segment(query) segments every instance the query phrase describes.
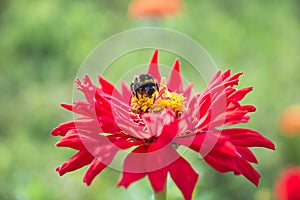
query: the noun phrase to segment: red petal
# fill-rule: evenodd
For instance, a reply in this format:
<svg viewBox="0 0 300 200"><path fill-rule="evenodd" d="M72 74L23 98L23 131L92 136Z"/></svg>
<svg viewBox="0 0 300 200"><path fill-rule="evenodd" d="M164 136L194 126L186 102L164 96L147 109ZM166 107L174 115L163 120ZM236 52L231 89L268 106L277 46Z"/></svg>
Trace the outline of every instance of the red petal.
<svg viewBox="0 0 300 200"><path fill-rule="evenodd" d="M85 151L79 151L78 153L74 155L74 156L64 163L57 168L56 170L61 176L68 172L76 170L82 167L91 163L94 158L91 154Z"/></svg>
<svg viewBox="0 0 300 200"><path fill-rule="evenodd" d="M142 172L143 173L148 171L148 167L146 165L146 160L149 146L145 145L141 146L140 146L133 150L125 159L123 168L123 172L138 173Z"/></svg>
<svg viewBox="0 0 300 200"><path fill-rule="evenodd" d="M200 152L200 150L202 146L204 141L208 142L207 138L206 141L205 138L207 137L207 133L203 133L196 135L194 138L190 137L176 138L174 140L175 143L188 147L197 152Z"/></svg>
<svg viewBox="0 0 300 200"><path fill-rule="evenodd" d="M225 81L225 82L224 86L226 87L231 86L231 87L235 85L238 85L239 79L239 78L243 73L244 72L240 72L236 74L235 74L230 77L228 77Z"/></svg>
<svg viewBox="0 0 300 200"><path fill-rule="evenodd" d="M240 170L241 174L242 174L249 180L254 184L257 186L258 186L260 177L260 174L246 161L241 159L237 162L236 163L237 165Z"/></svg>
<svg viewBox="0 0 300 200"><path fill-rule="evenodd" d="M118 187L123 186L126 188L129 187L130 184L141 179L146 176L146 173L133 173L123 172L123 174L122 178L117 185Z"/></svg>
<svg viewBox="0 0 300 200"><path fill-rule="evenodd" d="M179 157L176 161L169 166L170 175L176 184L183 194L185 200L191 200L192 198L192 194L196 184L197 183L198 175L193 169L190 164L181 157Z"/></svg>
<svg viewBox="0 0 300 200"><path fill-rule="evenodd" d="M154 52L152 57L148 68L147 73L151 75L159 82L160 82L161 78L160 73L158 67L158 50L157 48Z"/></svg>
<svg viewBox="0 0 300 200"><path fill-rule="evenodd" d="M151 137L154 136L158 137L158 140L163 141L167 141L163 143L165 144L164 145L168 144L166 142L171 142L178 132L178 124L179 120L174 120L175 116L174 113L169 110L168 111L161 113L147 113L142 116L143 120L149 132L150 133L146 133Z"/></svg>
<svg viewBox="0 0 300 200"><path fill-rule="evenodd" d="M99 75L98 79L101 86L102 91L107 94L111 95L115 97L120 98L121 96L117 89L114 86L114 85L107 80L100 76Z"/></svg>
<svg viewBox="0 0 300 200"><path fill-rule="evenodd" d="M225 77L227 78L223 81L229 82L233 81L237 81L235 85L239 82L238 81L239 77L244 73L242 72L238 72L240 73L237 73L231 76ZM225 71L224 74L226 73Z"/></svg>
<svg viewBox="0 0 300 200"><path fill-rule="evenodd" d="M153 188L156 192L161 192L164 188L166 180L167 174L167 170L168 166L172 165L173 162L177 160L180 156L176 151L172 145L168 145L160 149L159 145L154 142L149 145L148 156L147 154L145 165L146 163L149 179Z"/></svg>
<svg viewBox="0 0 300 200"><path fill-rule="evenodd" d="M221 77L221 71L219 70L215 73L214 77L212 77L208 85L208 88L212 87L219 83L220 83L221 80L220 75Z"/></svg>
<svg viewBox="0 0 300 200"><path fill-rule="evenodd" d="M224 139L219 139L217 143L215 145L210 151L207 155L203 155L206 162L216 169L218 171L224 173L224 172L233 171L239 173L239 169L236 165L236 160L241 157L240 156L236 151L236 149L234 145L233 145L225 139L223 138Z"/></svg>
<svg viewBox="0 0 300 200"><path fill-rule="evenodd" d="M83 79L83 83L78 79L75 80L75 82L77 85L77 89L83 92L88 102L92 103L97 89L97 86L93 84L93 83L88 75L85 75Z"/></svg>
<svg viewBox="0 0 300 200"><path fill-rule="evenodd" d="M97 134L103 130L100 127L101 123L100 125L97 119L87 118L77 118L75 122L76 128L80 134L85 132L91 134Z"/></svg>
<svg viewBox="0 0 300 200"><path fill-rule="evenodd" d="M148 173L148 177L152 187L154 190L154 191L158 193L159 192L163 191L165 187L167 176L167 172L168 172L166 168L165 168L151 172Z"/></svg>
<svg viewBox="0 0 300 200"><path fill-rule="evenodd" d="M143 127L142 127L137 124L135 124L129 120L128 119L130 118L127 118L121 115L118 114L120 113L116 113L115 117L117 118L117 123L119 128L123 131L130 134L130 136L137 138L144 139L150 138L152 136L148 134L148 133L143 130Z"/></svg>
<svg viewBox="0 0 300 200"><path fill-rule="evenodd" d="M232 171L237 175L242 174L249 180L256 185L258 185L259 180L260 176L256 170L245 160L239 157L234 157L223 154L219 154L215 153L211 153L207 156L205 157L205 161L208 163L218 171L222 173Z"/></svg>
<svg viewBox="0 0 300 200"><path fill-rule="evenodd" d="M238 101L242 100L245 96L245 95L251 91L252 91L253 88L251 87L246 87L248 88L244 88L236 91L228 97L228 100L234 101Z"/></svg>
<svg viewBox="0 0 300 200"><path fill-rule="evenodd" d="M238 169L236 168L234 160L233 161L232 157L227 156L223 155L216 155L210 154L205 157L205 161L215 169L220 172L223 173L231 171L238 171Z"/></svg>
<svg viewBox="0 0 300 200"><path fill-rule="evenodd" d="M94 117L95 115L95 106L93 105L89 102L81 100L77 100L79 101L73 102L73 105L61 104L61 106L75 113L86 116L90 117Z"/></svg>
<svg viewBox="0 0 300 200"><path fill-rule="evenodd" d="M253 162L257 162L256 158L248 148L244 147L236 147L230 143L231 140L227 141L226 137L220 137L218 141L211 150L204 158L206 162L218 171L222 173L233 171L237 175L242 174L249 180L256 185L258 184L260 176L258 173L247 161ZM199 152L205 143L203 143L203 139L209 135L201 136L202 134L195 137L193 142L191 145L191 141L186 139L176 139L177 143L187 146L192 149ZM209 133L210 135L213 133Z"/></svg>
<svg viewBox="0 0 300 200"><path fill-rule="evenodd" d="M69 130L74 129L75 129L75 125L74 121L70 121L70 122L61 123L58 127L54 128L51 132L51 135L56 136L61 135L59 136L64 136Z"/></svg>
<svg viewBox="0 0 300 200"><path fill-rule="evenodd" d="M230 76L231 71L232 70L228 69L224 72L223 72L222 76L222 80L224 80Z"/></svg>
<svg viewBox="0 0 300 200"><path fill-rule="evenodd" d="M230 141L235 145L247 147L265 147L274 150L275 148L275 146L271 141L264 137L262 135L255 131L250 129L240 128L230 128L232 129L228 129L222 130L222 134L227 135L230 137Z"/></svg>
<svg viewBox="0 0 300 200"><path fill-rule="evenodd" d="M75 129L70 131L69 130L68 134L58 141L56 144L57 147L67 147L72 148L78 150L85 150L85 146L83 144L81 139L78 134L76 130Z"/></svg>
<svg viewBox="0 0 300 200"><path fill-rule="evenodd" d="M83 181L89 186L95 177L97 175L105 168L111 163L115 156L118 151L118 149L112 144L107 144L107 141L102 142L104 141L99 140L99 143L92 144L92 143L87 146L89 146L88 150L92 152L95 157L95 158L92 163L87 170L84 177Z"/></svg>
<svg viewBox="0 0 300 200"><path fill-rule="evenodd" d="M73 105L69 104L61 104L62 107L70 111L74 110L73 109Z"/></svg>
<svg viewBox="0 0 300 200"><path fill-rule="evenodd" d="M244 147L236 146L236 148L239 154L245 159L250 162L257 163L258 163L258 162L254 154L246 147Z"/></svg>
<svg viewBox="0 0 300 200"><path fill-rule="evenodd" d="M243 110L247 110L249 112L255 112L256 111L256 107L252 105L243 105L245 106L240 106L240 109Z"/></svg>
<svg viewBox="0 0 300 200"><path fill-rule="evenodd" d="M180 63L178 59L176 59L170 74L169 79L167 85L168 89L169 89L174 92L181 93L183 92L183 85L182 78L180 72Z"/></svg>
<svg viewBox="0 0 300 200"><path fill-rule="evenodd" d="M97 175L104 169L108 166L106 165L97 159L94 159L93 161L87 170L84 176L83 181L84 182L88 185L90 185L92 181L93 181L96 176Z"/></svg>
<svg viewBox="0 0 300 200"><path fill-rule="evenodd" d="M192 87L193 89L194 84L192 83L190 83L186 88L183 93L183 95L186 99L186 103L187 101L188 103L191 97Z"/></svg>
<svg viewBox="0 0 300 200"><path fill-rule="evenodd" d="M130 148L130 147L139 145L143 143L141 140L137 140L131 141L129 136L125 136L123 135L115 137L115 134L111 136L108 136L108 137L114 144L115 145L120 148L123 149L125 149Z"/></svg>
<svg viewBox="0 0 300 200"><path fill-rule="evenodd" d="M228 111L219 115L216 119L211 122L213 124L215 124L219 126L233 125L233 124L242 123L248 122L248 121L250 118L250 116L246 115L248 112L247 110L235 110L231 111Z"/></svg>
<svg viewBox="0 0 300 200"><path fill-rule="evenodd" d="M127 87L126 83L122 82L121 87L123 102L130 104L131 94L131 92L129 88Z"/></svg>
<svg viewBox="0 0 300 200"><path fill-rule="evenodd" d="M146 157L144 153L147 153L148 151L148 146L140 146L133 150L125 159L123 169L123 175L121 179L118 184L118 186L123 186L126 188L132 183L146 176L146 171L145 161ZM137 156L137 153L141 153L141 156Z"/></svg>
<svg viewBox="0 0 300 200"><path fill-rule="evenodd" d="M163 117L162 121L166 120L167 122L168 120L172 121L167 124L164 124L160 134L159 135L158 139L156 142L156 143L159 147L157 148L161 148L172 142L178 133L179 126L178 124L180 121L173 118L174 117L172 113L171 112L167 112L164 116L163 114L164 118Z"/></svg>

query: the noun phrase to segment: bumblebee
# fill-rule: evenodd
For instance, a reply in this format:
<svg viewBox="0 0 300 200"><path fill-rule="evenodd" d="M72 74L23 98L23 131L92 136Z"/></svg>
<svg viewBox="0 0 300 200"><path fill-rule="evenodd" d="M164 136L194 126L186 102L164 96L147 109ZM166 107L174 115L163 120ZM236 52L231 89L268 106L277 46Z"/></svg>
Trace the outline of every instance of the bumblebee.
<svg viewBox="0 0 300 200"><path fill-rule="evenodd" d="M138 94L144 95L145 93L147 96L147 97L151 98L153 93L156 91L160 91L159 90L158 84L154 77L149 74L142 74L140 75L135 77L131 84L130 85L132 96L136 96L137 99L139 99L139 95Z"/></svg>

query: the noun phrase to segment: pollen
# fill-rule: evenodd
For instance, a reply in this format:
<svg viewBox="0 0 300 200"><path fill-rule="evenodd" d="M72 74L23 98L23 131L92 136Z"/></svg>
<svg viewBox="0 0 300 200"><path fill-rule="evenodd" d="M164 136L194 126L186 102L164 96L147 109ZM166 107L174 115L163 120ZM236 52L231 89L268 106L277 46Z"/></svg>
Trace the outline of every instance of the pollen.
<svg viewBox="0 0 300 200"><path fill-rule="evenodd" d="M165 109L168 108L173 110L176 114L177 115L181 115L182 111L184 111L185 107L185 97L181 94L179 94L175 92L169 92L167 89L162 95L162 96L154 103L160 105L161 107Z"/></svg>
<svg viewBox="0 0 300 200"><path fill-rule="evenodd" d="M152 95L152 97L149 97L145 94L138 94L138 98L135 96L134 95L131 99L131 103L132 111L135 113L143 113L148 112L149 108L151 108L153 106L157 92L154 92Z"/></svg>
<svg viewBox="0 0 300 200"><path fill-rule="evenodd" d="M131 102L132 112L139 114L149 112L161 112L162 110L169 109L173 110L173 112L177 115L175 116L180 116L185 109L185 97L181 94L175 92L171 92L165 87L161 88L160 92L156 91L153 93L151 97L149 97L145 94L138 94L138 99L135 95L131 98Z"/></svg>

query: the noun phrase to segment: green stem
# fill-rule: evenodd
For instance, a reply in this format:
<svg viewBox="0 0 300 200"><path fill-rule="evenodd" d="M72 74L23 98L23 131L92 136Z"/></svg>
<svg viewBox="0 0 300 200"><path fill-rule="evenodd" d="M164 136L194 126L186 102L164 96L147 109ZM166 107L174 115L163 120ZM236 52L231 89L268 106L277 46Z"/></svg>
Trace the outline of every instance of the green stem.
<svg viewBox="0 0 300 200"><path fill-rule="evenodd" d="M157 200L167 200L167 185L165 185L165 189L161 192L157 193L155 191L154 195L154 199Z"/></svg>

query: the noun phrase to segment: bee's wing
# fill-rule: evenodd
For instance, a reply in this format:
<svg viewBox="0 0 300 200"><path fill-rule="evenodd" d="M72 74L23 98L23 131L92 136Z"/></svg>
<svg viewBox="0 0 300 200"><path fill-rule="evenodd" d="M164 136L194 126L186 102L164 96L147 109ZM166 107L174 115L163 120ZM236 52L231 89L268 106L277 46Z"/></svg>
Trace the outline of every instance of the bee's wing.
<svg viewBox="0 0 300 200"><path fill-rule="evenodd" d="M135 94L134 84L133 81L130 85L130 87L132 94Z"/></svg>

